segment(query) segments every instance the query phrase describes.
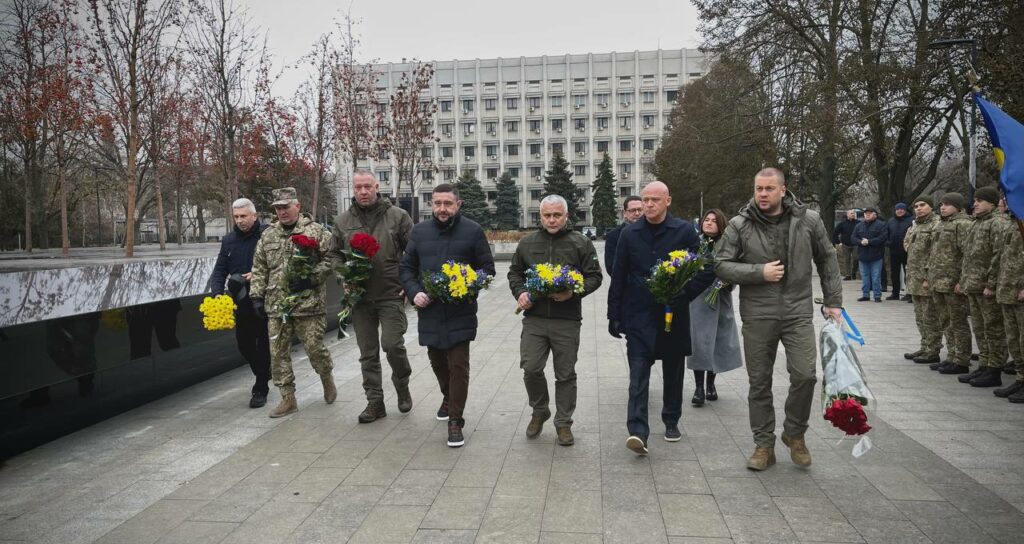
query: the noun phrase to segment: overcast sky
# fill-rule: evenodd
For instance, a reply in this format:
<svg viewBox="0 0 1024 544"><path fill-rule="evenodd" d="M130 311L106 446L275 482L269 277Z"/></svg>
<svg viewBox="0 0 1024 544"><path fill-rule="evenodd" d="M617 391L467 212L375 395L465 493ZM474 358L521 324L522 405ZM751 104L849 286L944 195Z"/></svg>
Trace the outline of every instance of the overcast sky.
<svg viewBox="0 0 1024 544"><path fill-rule="evenodd" d="M362 58L398 62L404 57L425 60L439 60L574 54L593 52L628 51L696 47L699 43L695 10L689 2L677 0L602 0L577 1L541 0L514 0L510 2L483 2L479 0L350 0L353 17L361 19ZM331 31L340 10L348 9L348 0L304 0L289 2L278 0L235 0L248 8L253 21L267 32L268 46L278 66L293 63L308 50L319 35ZM278 94L290 94L303 78L293 71L284 75L275 89Z"/></svg>

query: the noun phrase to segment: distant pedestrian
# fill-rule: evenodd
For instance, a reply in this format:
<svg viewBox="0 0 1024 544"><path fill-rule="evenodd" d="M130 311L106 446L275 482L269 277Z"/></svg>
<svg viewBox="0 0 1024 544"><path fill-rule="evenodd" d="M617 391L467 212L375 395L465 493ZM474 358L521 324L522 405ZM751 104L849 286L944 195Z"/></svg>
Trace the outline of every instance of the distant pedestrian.
<svg viewBox="0 0 1024 544"><path fill-rule="evenodd" d="M904 278L906 273L908 255L904 246L904 239L908 231L915 222L908 212L906 203L900 202L895 205L893 217L889 219L887 223L889 251L890 281L892 288L892 294L886 299L891 300L900 300Z"/></svg>
<svg viewBox="0 0 1024 544"><path fill-rule="evenodd" d="M842 271L846 273L843 279L848 281L856 278L858 272L857 245L853 238L853 231L859 222L857 218L857 209L850 209L846 211L846 218L835 226L833 234L833 243L837 246L842 266Z"/></svg>
<svg viewBox="0 0 1024 544"><path fill-rule="evenodd" d="M635 195L630 195L624 200L622 212L623 222L605 235L604 261L605 265L605 273L610 274L612 270L618 240L622 230L642 217L643 213L643 205L640 197Z"/></svg>
<svg viewBox="0 0 1024 544"><path fill-rule="evenodd" d="M882 280L884 252L888 241L888 233L886 225L878 219L877 209L873 207L867 207L864 211L864 220L855 227L852 237L858 246L858 257L860 273L862 278L862 297L857 301L868 301L873 292L875 302L881 302Z"/></svg>

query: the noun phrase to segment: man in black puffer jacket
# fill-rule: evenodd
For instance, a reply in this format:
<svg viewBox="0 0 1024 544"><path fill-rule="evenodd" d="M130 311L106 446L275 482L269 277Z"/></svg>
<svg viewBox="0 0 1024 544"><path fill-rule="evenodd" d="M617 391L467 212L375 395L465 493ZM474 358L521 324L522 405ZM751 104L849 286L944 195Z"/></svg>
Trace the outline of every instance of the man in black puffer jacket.
<svg viewBox="0 0 1024 544"><path fill-rule="evenodd" d="M444 398L437 417L441 420L448 419L448 447L458 447L464 445L463 428L465 424L463 411L468 393L469 375L469 343L477 337L477 302L448 304L431 299L425 292L421 279L423 272L438 272L448 260L468 265L493 277L495 273L494 260L484 232L480 225L458 213L462 202L455 187L447 183L435 186L432 195L433 219L419 223L413 228L399 267L400 279L406 295L419 310L418 322L419 344L428 347L428 356Z"/></svg>
<svg viewBox="0 0 1024 544"><path fill-rule="evenodd" d="M238 349L249 364L256 379L251 391L250 408L258 408L265 405L269 389L268 383L271 375L267 316L261 316L254 311L249 294L249 287L256 245L267 226L259 220L254 204L248 199L243 198L235 201L231 207L236 228L223 239L211 279L211 295L216 296L227 292L235 301L237 308L235 315L235 332Z"/></svg>

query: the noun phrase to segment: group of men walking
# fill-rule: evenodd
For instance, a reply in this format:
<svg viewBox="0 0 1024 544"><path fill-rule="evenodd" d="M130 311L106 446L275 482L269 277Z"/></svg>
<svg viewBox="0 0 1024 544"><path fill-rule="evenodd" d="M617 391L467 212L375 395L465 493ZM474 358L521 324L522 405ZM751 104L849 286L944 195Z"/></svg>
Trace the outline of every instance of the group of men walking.
<svg viewBox="0 0 1024 544"><path fill-rule="evenodd" d="M1007 212L1005 202L995 188L983 187L976 191L971 216L966 215L964 196L949 192L939 199L938 216L934 212L934 202L930 196L919 197L914 202L915 223L906 235L905 246L908 254L907 285L915 306L915 316L921 339L920 349L903 356L943 374L957 375L960 382L976 387L1001 387L1003 373L1016 375L1015 381L1008 386L995 389L994 394L1013 403L1024 403L1024 248L1018 226ZM971 371L972 347L972 331L978 345L978 367ZM946 359L939 358L944 338L947 352Z"/></svg>

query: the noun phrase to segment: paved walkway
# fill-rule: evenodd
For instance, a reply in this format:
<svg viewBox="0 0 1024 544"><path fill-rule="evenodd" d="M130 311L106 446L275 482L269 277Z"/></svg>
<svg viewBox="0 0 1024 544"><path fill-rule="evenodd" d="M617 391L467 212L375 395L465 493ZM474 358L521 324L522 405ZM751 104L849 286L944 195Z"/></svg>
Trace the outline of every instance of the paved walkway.
<svg viewBox="0 0 1024 544"><path fill-rule="evenodd" d="M655 416L649 457L638 458L624 448L627 377L623 343L607 336L604 316L605 289L585 300L574 447L557 447L550 422L537 440L523 436L530 414L518 365L519 319L503 278L482 296L481 332L473 347L465 448L447 449L445 425L432 417L441 399L424 351L409 334L414 410L399 415L393 390L386 386L389 417L367 426L355 423L364 403L353 340L331 341L340 398L333 407L323 404L320 386L304 357L296 357L300 413L277 421L245 407L251 377L244 367L18 456L0 471L0 542L77 543L146 543L531 542L725 543L730 542L1022 542L1024 530L1024 409L903 360L901 353L917 342L910 303L848 303L869 344L859 352L881 403L870 415L875 448L859 460L849 455L852 444L814 413L807 439L815 463L808 471L794 467L780 443L778 464L764 474L744 469L752 445L747 420L746 375L741 369L719 377L720 400L698 409L684 405L681 443L667 444ZM787 381L781 356L776 373L776 399L785 392ZM652 415L660 412L660 375L653 376ZM845 282L847 301L857 298L854 282ZM686 376L686 400L692 393L692 378Z"/></svg>

